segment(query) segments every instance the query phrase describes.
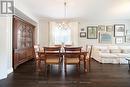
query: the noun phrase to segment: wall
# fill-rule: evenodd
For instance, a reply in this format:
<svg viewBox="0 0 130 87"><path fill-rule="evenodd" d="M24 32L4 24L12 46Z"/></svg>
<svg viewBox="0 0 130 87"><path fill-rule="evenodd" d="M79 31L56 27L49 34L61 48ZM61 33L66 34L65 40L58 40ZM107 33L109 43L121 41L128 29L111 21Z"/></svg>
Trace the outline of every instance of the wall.
<svg viewBox="0 0 130 87"><path fill-rule="evenodd" d="M70 24L74 26L70 26L73 28L72 33L73 34L74 34L72 37L73 40L75 44L76 45L83 46L84 50L86 48L86 44L95 44L93 45L99 44L99 43L98 39L87 39L87 37L85 38L80 38L80 34L81 28L84 28L86 32L87 30L87 26L93 26L104 25L108 25L121 24L125 24L125 26L126 30L130 30L130 20L104 20L100 21L102 20L98 21L100 20L95 21L94 19L94 21L90 20L84 20L86 21L80 20L78 21L80 22L76 22L76 20ZM38 44L42 45L41 46L41 47L46 46L48 46L50 42L49 31L49 25L48 21L50 20L43 20L39 21L39 29L37 35L38 33ZM115 44L115 40L113 37L113 44ZM78 27L79 28L77 33L76 27L77 28ZM74 24L77 23L79 24Z"/></svg>
<svg viewBox="0 0 130 87"><path fill-rule="evenodd" d="M0 47L0 79L6 78L8 74L12 72L13 71L12 64L12 15L4 15L0 14L0 42L1 40ZM35 25L36 27L37 30L37 25L38 19L28 10L27 9L24 5L25 4L23 4L17 0L15 2L15 12L16 12L15 14L25 20ZM37 35L36 38L37 40Z"/></svg>
<svg viewBox="0 0 130 87"><path fill-rule="evenodd" d="M91 26L104 25L108 25L121 24L125 24L125 28L126 30L130 30L130 20L107 20L97 21L93 21L90 20L86 21L80 21L79 24L79 34L81 30L81 28L84 28L86 32L87 30L87 26ZM99 44L98 41L98 39L87 39L87 37L85 38L80 38L79 36L79 44L83 46L84 47L86 47L86 44L90 45L88 44L95 44L93 45L98 44ZM113 44L115 44L115 41L113 37Z"/></svg>
<svg viewBox="0 0 130 87"><path fill-rule="evenodd" d="M47 21L42 21L40 20L38 24L38 28L39 26L37 33L38 37L37 35L38 41L37 43L40 44L40 47L48 46L49 44L49 22Z"/></svg>
<svg viewBox="0 0 130 87"><path fill-rule="evenodd" d="M0 42L1 40L0 49L0 56L1 54L0 59L0 79L6 78L9 73L13 71L12 66L12 16L7 16L9 17L4 16L2 17L0 17Z"/></svg>
<svg viewBox="0 0 130 87"><path fill-rule="evenodd" d="M29 9L22 1L23 0L15 0L14 2L16 10L17 8L16 12L18 10L24 13L24 15L28 16L27 17L27 20L29 18L38 23L38 18L34 15L33 14Z"/></svg>

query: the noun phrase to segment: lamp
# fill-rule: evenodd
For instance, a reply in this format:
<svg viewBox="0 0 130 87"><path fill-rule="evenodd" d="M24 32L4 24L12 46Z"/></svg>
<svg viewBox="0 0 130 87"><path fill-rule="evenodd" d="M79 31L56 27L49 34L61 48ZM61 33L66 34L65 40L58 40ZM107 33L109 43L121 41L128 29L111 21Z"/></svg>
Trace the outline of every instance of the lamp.
<svg viewBox="0 0 130 87"><path fill-rule="evenodd" d="M66 19L67 11L66 6L67 4L65 0L64 3L64 17L63 21L58 23L58 28L61 29L65 29L65 30L69 28L69 26L70 28L69 23Z"/></svg>

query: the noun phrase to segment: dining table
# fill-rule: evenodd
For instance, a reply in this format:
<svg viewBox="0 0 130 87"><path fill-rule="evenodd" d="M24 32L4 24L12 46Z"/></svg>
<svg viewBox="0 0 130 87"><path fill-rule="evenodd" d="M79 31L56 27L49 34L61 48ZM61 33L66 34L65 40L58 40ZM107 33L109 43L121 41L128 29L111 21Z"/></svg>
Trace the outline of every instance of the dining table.
<svg viewBox="0 0 130 87"><path fill-rule="evenodd" d="M81 54L83 57L82 61L83 61L84 72L87 72L88 70L86 65L87 61L86 63L86 57L88 52L84 50L81 50ZM45 54L44 50L41 50L36 52L40 55L45 55ZM65 52L66 51L62 50L61 49L60 54L62 57L62 59L65 54ZM56 51L50 51L50 53L53 53L56 54L60 52ZM70 51L66 53L71 53L69 54L73 53L73 51ZM42 61L37 62L40 63ZM89 63L87 64L90 64L90 60ZM41 64L36 64L39 65ZM40 57L39 58L40 60ZM39 67L38 66L38 68L39 68Z"/></svg>

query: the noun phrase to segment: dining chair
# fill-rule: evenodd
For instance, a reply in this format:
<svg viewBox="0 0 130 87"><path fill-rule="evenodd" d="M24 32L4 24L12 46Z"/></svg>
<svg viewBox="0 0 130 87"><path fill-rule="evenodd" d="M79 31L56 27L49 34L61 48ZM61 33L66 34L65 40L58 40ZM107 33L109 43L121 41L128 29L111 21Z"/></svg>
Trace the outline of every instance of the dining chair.
<svg viewBox="0 0 130 87"><path fill-rule="evenodd" d="M81 48L83 47L64 47L65 51L64 59L65 69L65 73L66 71L67 65L72 64L76 64L76 65L78 69L79 72L80 70L80 60Z"/></svg>
<svg viewBox="0 0 130 87"><path fill-rule="evenodd" d="M88 62L89 70L90 71L91 64L91 60L92 56L91 57L92 51L93 46L91 45L89 45L87 51L88 51L87 55L85 59L86 62Z"/></svg>
<svg viewBox="0 0 130 87"><path fill-rule="evenodd" d="M59 65L58 70L59 71L60 71L60 67L61 59L60 61L61 57L60 59L61 55L60 50L62 48L58 47L44 47L45 59L45 67L47 71L48 64L49 65L58 64Z"/></svg>
<svg viewBox="0 0 130 87"><path fill-rule="evenodd" d="M37 52L40 51L40 47L37 43L37 45L34 45L35 56L35 60L36 59L39 57Z"/></svg>
<svg viewBox="0 0 130 87"><path fill-rule="evenodd" d="M65 47L69 47L73 45L70 44L65 44Z"/></svg>
<svg viewBox="0 0 130 87"><path fill-rule="evenodd" d="M84 61L84 58L85 56L81 54L80 57L80 61ZM88 45L86 45L85 51L89 52L88 51Z"/></svg>
<svg viewBox="0 0 130 87"><path fill-rule="evenodd" d="M60 44L56 44L53 46L58 47L62 47L62 45Z"/></svg>
<svg viewBox="0 0 130 87"><path fill-rule="evenodd" d="M40 53L39 54L40 48L40 46L38 45L34 45L35 58L36 64L36 68L39 72L40 70L41 64L42 63L40 62L45 60L45 55Z"/></svg>

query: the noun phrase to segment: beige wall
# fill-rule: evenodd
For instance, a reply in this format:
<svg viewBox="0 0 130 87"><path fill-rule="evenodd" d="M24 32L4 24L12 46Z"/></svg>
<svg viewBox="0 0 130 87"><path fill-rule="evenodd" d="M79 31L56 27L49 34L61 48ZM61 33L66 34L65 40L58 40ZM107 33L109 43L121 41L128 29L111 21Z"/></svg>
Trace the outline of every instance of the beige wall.
<svg viewBox="0 0 130 87"><path fill-rule="evenodd" d="M39 21L38 27L39 26L38 30L37 34L38 32L37 36L38 34L38 44L40 44L40 47L48 46L49 44L49 22L45 21Z"/></svg>
<svg viewBox="0 0 130 87"><path fill-rule="evenodd" d="M13 71L12 66L12 16L6 17L7 16L3 17L5 16L1 17L0 18L0 42L1 40L0 49L0 79L6 78L9 73Z"/></svg>
<svg viewBox="0 0 130 87"><path fill-rule="evenodd" d="M74 45L83 46L85 50L86 46L86 44L90 45L92 44L97 45L95 44L99 44L99 43L98 39L87 39L87 37L85 38L80 38L80 34L81 28L84 28L86 32L87 30L87 26L91 26L104 25L108 25L121 24L125 24L125 26L126 30L130 30L130 20L111 20L95 21L89 21L91 20L85 21L81 21L81 20L78 22L71 22L71 24L70 24L72 28L72 37ZM40 22L39 20L39 25L38 42L41 46L41 47L49 45L50 42L49 23L50 22L41 20ZM113 38L113 44L115 44L115 38Z"/></svg>

